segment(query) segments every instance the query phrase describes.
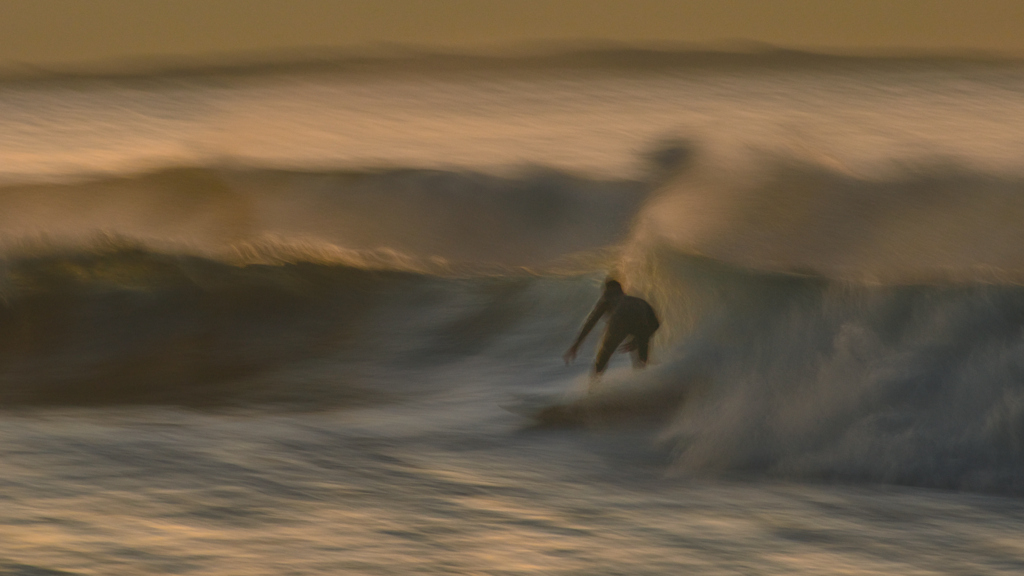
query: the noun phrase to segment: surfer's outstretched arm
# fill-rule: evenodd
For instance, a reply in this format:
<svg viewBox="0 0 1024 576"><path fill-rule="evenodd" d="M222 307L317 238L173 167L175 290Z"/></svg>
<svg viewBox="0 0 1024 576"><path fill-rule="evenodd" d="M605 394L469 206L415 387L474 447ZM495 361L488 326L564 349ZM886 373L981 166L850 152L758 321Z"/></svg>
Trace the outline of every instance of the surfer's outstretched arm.
<svg viewBox="0 0 1024 576"><path fill-rule="evenodd" d="M610 310L611 304L607 298L601 297L588 316L577 337L573 344L563 356L566 364L570 364L576 358L579 347L601 317Z"/></svg>

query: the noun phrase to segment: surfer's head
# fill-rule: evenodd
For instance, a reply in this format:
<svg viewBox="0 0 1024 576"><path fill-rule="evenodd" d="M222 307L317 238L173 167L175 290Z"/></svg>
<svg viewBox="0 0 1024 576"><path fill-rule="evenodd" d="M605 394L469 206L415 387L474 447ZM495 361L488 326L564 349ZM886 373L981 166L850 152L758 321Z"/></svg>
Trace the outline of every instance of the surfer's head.
<svg viewBox="0 0 1024 576"><path fill-rule="evenodd" d="M615 297L622 296L624 293L621 285L618 281L609 278L605 281L604 286L604 295L607 297Z"/></svg>

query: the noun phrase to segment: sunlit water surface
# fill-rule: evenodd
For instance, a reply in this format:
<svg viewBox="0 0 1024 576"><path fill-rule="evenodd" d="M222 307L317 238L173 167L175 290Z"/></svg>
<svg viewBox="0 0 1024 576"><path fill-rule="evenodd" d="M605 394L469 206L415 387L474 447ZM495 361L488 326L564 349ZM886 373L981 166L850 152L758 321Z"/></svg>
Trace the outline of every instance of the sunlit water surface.
<svg viewBox="0 0 1024 576"><path fill-rule="evenodd" d="M1018 65L930 65L726 70L334 73L22 81L0 84L0 235L4 248L0 334L0 574L1018 574L1024 572L1024 378L1022 254L1017 253L1024 159L1024 74ZM574 367L560 361L609 269L655 304L664 321L650 370L635 374L621 357L591 397L586 397L588 348ZM569 427L536 426L526 407L540 397L584 410ZM773 277L788 266L823 275ZM935 270L948 271L960 285L934 279ZM733 262L717 268L698 254Z"/></svg>

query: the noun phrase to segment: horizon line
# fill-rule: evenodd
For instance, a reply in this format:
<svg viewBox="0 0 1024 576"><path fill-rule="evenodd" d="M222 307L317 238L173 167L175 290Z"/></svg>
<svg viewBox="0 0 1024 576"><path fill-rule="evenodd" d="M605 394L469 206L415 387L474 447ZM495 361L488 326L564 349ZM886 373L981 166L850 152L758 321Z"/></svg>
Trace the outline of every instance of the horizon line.
<svg viewBox="0 0 1024 576"><path fill-rule="evenodd" d="M414 70L428 64L438 71L479 70L542 70L546 68L616 69L629 67L642 70L748 65L767 65L777 67L805 67L832 64L974 64L1007 65L1024 64L1024 55L986 50L964 49L877 49L815 50L748 41L731 41L705 44L678 43L546 42L468 49L443 48L391 43L341 48L330 47L232 51L198 56L145 56L111 59L100 59L53 65L32 64L18 61L0 62L0 81L21 81L75 79L124 79L154 77L244 75L292 71L381 72Z"/></svg>

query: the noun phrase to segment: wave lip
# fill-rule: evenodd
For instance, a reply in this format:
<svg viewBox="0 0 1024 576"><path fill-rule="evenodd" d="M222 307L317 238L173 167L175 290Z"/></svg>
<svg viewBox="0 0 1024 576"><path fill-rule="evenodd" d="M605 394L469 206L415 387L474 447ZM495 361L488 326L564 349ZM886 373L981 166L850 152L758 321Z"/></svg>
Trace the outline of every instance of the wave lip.
<svg viewBox="0 0 1024 576"><path fill-rule="evenodd" d="M340 250L404 254L424 260L515 266L540 266L572 254L603 248L622 239L649 188L644 182L595 180L539 168L526 169L518 175L505 177L473 172L403 169L355 172L339 171L294 171L257 168L171 167L151 172L62 183L10 185L0 188L0 226L8 243L41 234L72 243L85 243L99 231L141 240L171 251L189 245L206 254L223 254L240 245L257 245L277 238L279 244L332 246Z"/></svg>

